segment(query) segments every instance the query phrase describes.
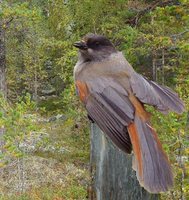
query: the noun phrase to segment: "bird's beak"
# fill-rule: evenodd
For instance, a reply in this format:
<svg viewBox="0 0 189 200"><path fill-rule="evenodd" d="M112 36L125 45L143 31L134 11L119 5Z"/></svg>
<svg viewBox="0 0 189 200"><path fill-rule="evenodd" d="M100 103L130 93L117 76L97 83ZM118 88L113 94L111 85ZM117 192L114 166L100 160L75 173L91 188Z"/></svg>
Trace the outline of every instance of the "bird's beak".
<svg viewBox="0 0 189 200"><path fill-rule="evenodd" d="M83 41L78 41L80 42L76 42L72 45L75 46L77 48L81 49L82 50L86 50L88 48L85 42Z"/></svg>

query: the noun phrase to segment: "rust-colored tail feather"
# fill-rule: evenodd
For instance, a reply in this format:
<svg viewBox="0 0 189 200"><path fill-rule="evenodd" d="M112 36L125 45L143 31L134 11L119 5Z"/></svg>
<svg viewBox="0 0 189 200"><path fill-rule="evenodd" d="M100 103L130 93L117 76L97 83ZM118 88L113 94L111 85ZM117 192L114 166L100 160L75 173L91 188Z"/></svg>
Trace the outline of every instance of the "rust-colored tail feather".
<svg viewBox="0 0 189 200"><path fill-rule="evenodd" d="M148 191L152 193L156 193L163 192L167 191L169 188L173 186L173 176L170 164L166 155L156 134L154 129L146 122L136 115L135 116L134 122L128 126L128 130L133 148L135 159L134 167L140 184Z"/></svg>
<svg viewBox="0 0 189 200"><path fill-rule="evenodd" d="M143 175L142 166L143 168L142 157L141 151L139 138L137 132L136 127L134 123L133 123L129 125L128 128L129 135L132 142L133 148L134 153L136 158L138 162L137 169L134 170L137 170L139 172L139 176L142 177Z"/></svg>

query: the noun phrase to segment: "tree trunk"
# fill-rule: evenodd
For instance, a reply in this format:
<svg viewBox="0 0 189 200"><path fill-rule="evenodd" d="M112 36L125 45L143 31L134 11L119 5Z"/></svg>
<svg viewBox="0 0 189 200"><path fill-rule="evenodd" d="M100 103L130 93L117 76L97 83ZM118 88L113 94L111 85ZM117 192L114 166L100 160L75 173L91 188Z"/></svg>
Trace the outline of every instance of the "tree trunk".
<svg viewBox="0 0 189 200"><path fill-rule="evenodd" d="M5 97L7 96L6 81L6 69L5 54L5 31L2 26L1 21L0 24L0 91L4 96Z"/></svg>
<svg viewBox="0 0 189 200"><path fill-rule="evenodd" d="M165 83L165 74L164 70L165 66L165 51L166 50L162 49L162 68L161 66L162 70L162 74L161 75L162 79L162 83L160 84L164 85Z"/></svg>
<svg viewBox="0 0 189 200"><path fill-rule="evenodd" d="M94 123L91 126L91 162L90 160L92 183L89 193L89 199L92 200L158 200L158 195L150 194L141 187L140 186L136 178L135 173L132 168L132 155L128 155L123 152L113 145L112 143L102 132Z"/></svg>
<svg viewBox="0 0 189 200"><path fill-rule="evenodd" d="M153 58L152 63L153 77L153 81L157 81L157 69L156 62L155 58Z"/></svg>

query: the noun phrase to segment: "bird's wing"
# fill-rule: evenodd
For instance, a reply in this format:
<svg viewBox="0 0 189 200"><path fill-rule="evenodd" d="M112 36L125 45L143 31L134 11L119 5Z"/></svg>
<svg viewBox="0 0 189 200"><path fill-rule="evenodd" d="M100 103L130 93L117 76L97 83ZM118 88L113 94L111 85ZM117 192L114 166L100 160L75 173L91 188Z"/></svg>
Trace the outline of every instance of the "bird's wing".
<svg viewBox="0 0 189 200"><path fill-rule="evenodd" d="M169 88L165 86L161 86L156 83L152 81L150 81L146 78L136 73L133 73L130 79L131 87L135 96L143 103L155 106L158 110L164 113L168 112L169 110L174 111L178 113L181 113L185 110L183 101L179 98L177 94Z"/></svg>
<svg viewBox="0 0 189 200"><path fill-rule="evenodd" d="M132 147L131 143L130 138L127 131L127 125L131 123L134 118L134 108L129 99L127 92L121 93L118 91L124 91L122 87L117 84L112 80L107 80L99 78L89 81L84 82L78 81L76 83L77 90L79 91L79 96L81 100L85 105L89 115L98 125L104 133L105 133L110 137L114 144L127 153L131 153Z"/></svg>
<svg viewBox="0 0 189 200"><path fill-rule="evenodd" d="M82 82L77 80L76 85L80 98L85 105L89 115L97 124L101 129L105 133L109 136L113 143L126 153L130 153L132 148L135 156L135 161L133 167L136 171L137 177L140 183L144 188L153 193L157 193L163 191L165 191L172 186L172 174L170 165L166 155L163 150L155 132L151 127L149 121L149 116L142 104L134 94L126 91L120 83L119 79L117 84L116 79L105 77L99 77L93 80Z"/></svg>

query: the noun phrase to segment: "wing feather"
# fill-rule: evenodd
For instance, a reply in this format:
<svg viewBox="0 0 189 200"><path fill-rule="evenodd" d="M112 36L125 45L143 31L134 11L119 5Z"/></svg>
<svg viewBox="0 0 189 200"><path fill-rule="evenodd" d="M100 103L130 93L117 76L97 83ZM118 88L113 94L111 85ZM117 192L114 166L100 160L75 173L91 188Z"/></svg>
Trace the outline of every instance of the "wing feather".
<svg viewBox="0 0 189 200"><path fill-rule="evenodd" d="M174 111L178 113L182 113L185 109L183 101L178 97L178 94L173 91L169 88L165 86L161 86L156 83L152 81L149 81L149 82L155 90L159 95L161 99L165 106L167 106L169 109ZM147 78L146 80L148 81Z"/></svg>
<svg viewBox="0 0 189 200"><path fill-rule="evenodd" d="M132 147L131 143L130 138L127 131L127 126L134 118L134 108L127 96L127 92L125 90L125 94L120 93L114 88L110 86L114 83L109 81L108 82L104 81L102 87L98 86L98 90L96 90L96 83L91 81L88 85L88 82L83 83L77 88L83 90L78 92L81 94L86 94L83 88L88 88L89 92L87 92L87 97L85 101L86 108L90 117L91 117L93 121L97 123L97 124L102 130L105 133L111 138L114 144L127 153L131 153ZM98 81L98 85L102 82ZM81 85L85 85L85 87L81 87Z"/></svg>
<svg viewBox="0 0 189 200"><path fill-rule="evenodd" d="M179 98L177 94L169 88L164 86L161 86L156 83L152 81L150 81L146 78L136 73L134 73L131 77L131 85L133 92L138 99L142 102L147 104L155 106L160 112L166 113L171 110L172 111L174 111L178 113L182 113L184 110L184 105L183 101Z"/></svg>

